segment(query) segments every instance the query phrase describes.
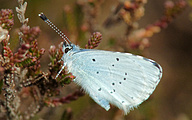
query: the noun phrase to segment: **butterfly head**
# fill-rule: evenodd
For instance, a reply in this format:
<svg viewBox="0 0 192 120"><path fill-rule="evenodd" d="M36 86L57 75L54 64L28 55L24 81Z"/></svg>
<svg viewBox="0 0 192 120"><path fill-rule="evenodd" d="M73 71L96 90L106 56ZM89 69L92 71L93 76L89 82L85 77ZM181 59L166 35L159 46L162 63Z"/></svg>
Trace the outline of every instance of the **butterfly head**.
<svg viewBox="0 0 192 120"><path fill-rule="evenodd" d="M73 44L69 44L65 42L64 42L62 47L63 55L63 59L65 55L71 53L71 54L76 52L80 50L79 46Z"/></svg>
<svg viewBox="0 0 192 120"><path fill-rule="evenodd" d="M63 44L63 48L62 49L64 53L65 54L66 54L72 50L73 48L73 44L67 44L64 40Z"/></svg>

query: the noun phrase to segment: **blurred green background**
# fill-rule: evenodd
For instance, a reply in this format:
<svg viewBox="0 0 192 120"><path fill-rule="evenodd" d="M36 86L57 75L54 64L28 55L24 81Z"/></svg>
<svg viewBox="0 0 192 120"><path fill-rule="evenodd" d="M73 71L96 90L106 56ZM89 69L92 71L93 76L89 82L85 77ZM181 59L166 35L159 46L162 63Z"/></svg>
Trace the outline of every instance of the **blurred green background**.
<svg viewBox="0 0 192 120"><path fill-rule="evenodd" d="M93 101L88 95L86 95L73 102L61 106L56 108L45 108L32 119L35 120L41 119L48 120L62 120L62 116L65 110L72 111L72 120L191 120L192 118L192 22L190 19L191 9L188 5L183 13L179 14L173 22L165 29L164 29L159 33L150 38L150 44L151 46L143 51L143 55L156 61L163 67L163 77L156 89L149 99L143 103L136 109L130 112L127 116L123 116L122 112L114 107L107 112ZM25 16L29 18L29 24L31 27L39 25L42 31L40 37L38 38L39 48L46 48L46 53L41 60L42 68L45 71L49 62L48 50L51 45L57 45L62 41L60 37L43 22L37 15L42 12L57 26L63 31L65 32L66 20L63 14L67 4L68 5L73 8L76 1L74 0L27 0L28 4L27 10ZM120 48L114 42L112 45L111 42L108 38L112 35L119 39L125 35L125 27L124 23L118 25L107 29L102 27L103 23L110 14L112 10L117 4L117 0L102 0L101 8L98 12L98 16L96 20L97 27L97 31L101 32L103 36L103 40L97 49L111 50L116 51L124 51ZM145 15L138 21L141 28L156 21L163 15L164 9L164 4L166 0L149 0L145 7ZM21 25L18 20L16 14L15 7L18 6L17 0L0 0L0 9L13 9L14 12L15 24L10 34L16 34L16 31ZM76 35L71 29L72 33L66 33L73 42L80 45L83 48L87 42L90 34L85 34L84 39L85 40L77 41L72 37ZM65 88L64 95L73 91L78 88L75 84L71 84ZM71 19L71 28L73 28L74 23ZM11 36L11 41L15 38Z"/></svg>

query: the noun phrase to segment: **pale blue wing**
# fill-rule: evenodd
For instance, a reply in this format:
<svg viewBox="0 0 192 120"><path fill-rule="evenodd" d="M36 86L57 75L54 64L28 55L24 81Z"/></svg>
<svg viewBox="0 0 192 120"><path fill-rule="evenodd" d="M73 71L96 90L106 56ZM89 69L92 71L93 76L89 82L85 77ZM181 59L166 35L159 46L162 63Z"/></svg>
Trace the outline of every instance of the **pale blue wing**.
<svg viewBox="0 0 192 120"><path fill-rule="evenodd" d="M107 51L97 50L90 50L84 49L69 55L64 59L68 68L69 72L71 72L76 78L74 81L82 87L94 100L96 102L108 111L110 108L109 102L110 103L118 107L124 111L126 115L129 111L133 108L139 105L151 95L155 89L160 80L162 76L162 69L160 65L153 61L149 59L144 58L140 56L136 56L128 53L123 53Z"/></svg>

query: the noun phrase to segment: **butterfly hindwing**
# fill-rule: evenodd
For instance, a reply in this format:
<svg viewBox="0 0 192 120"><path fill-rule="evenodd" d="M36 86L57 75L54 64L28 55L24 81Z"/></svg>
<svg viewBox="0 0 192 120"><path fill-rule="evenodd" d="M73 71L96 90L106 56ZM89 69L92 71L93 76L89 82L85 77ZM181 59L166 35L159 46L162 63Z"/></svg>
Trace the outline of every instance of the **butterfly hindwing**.
<svg viewBox="0 0 192 120"><path fill-rule="evenodd" d="M82 87L94 100L96 102L100 105L107 110L110 108L109 103L113 104L123 110L126 114L133 108L140 104L150 96L156 87L160 80L162 74L162 70L160 66L155 62L149 59L144 58L140 56L136 56L128 53L123 53L107 51L97 50L90 50L84 49L86 50L81 50L72 54L65 59L66 64L68 68L69 72L71 72L76 78L74 81Z"/></svg>

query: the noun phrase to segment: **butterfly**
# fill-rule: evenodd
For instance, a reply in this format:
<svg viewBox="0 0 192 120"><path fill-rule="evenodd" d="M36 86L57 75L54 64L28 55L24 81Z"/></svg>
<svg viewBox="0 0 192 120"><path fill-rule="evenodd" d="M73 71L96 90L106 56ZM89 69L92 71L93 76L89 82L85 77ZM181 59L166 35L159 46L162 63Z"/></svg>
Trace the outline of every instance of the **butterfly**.
<svg viewBox="0 0 192 120"><path fill-rule="evenodd" d="M64 53L61 59L65 62L62 68L56 77L57 77L64 68L67 67L68 71L72 73L75 77L74 82L82 87L87 94L97 103L107 111L110 109L110 104L116 105L119 109L123 110L126 115L129 111L141 104L144 101L148 99L155 89L159 82L162 76L162 69L160 65L154 61L146 58L128 53L114 52L110 51L87 49L82 49L78 46L73 44L43 13L38 15L51 27L65 40L64 44L62 49Z"/></svg>

